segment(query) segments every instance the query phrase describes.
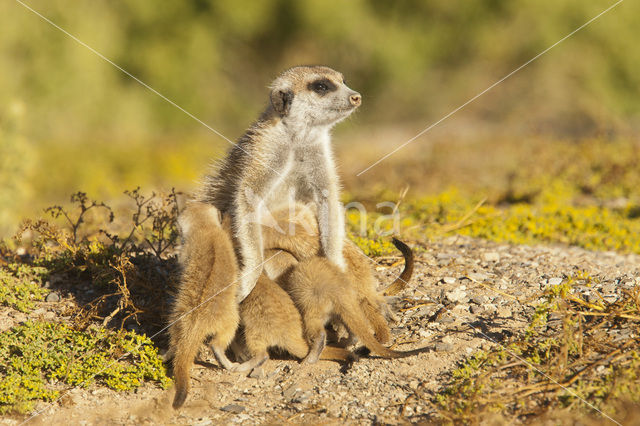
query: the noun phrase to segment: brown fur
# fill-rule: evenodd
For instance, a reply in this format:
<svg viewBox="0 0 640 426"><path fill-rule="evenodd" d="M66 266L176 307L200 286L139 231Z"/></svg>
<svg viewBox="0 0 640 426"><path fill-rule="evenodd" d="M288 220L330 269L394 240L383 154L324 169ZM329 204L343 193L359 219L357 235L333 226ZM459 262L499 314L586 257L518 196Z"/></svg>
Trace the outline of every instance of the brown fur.
<svg viewBox="0 0 640 426"><path fill-rule="evenodd" d="M244 339L248 350L251 356L250 360L235 368L236 371L248 371L259 366L269 358L268 349L276 347L285 350L295 358L302 359L309 353L309 346L303 335L302 317L290 297L278 284L269 278L263 273L259 278L253 290L240 305L240 316L244 331ZM358 358L351 352L341 348L326 347L319 358L340 361L353 361ZM271 260L281 264L275 268L281 269L287 265L294 266L297 262L288 253L269 250L264 252L266 260L275 254Z"/></svg>
<svg viewBox="0 0 640 426"><path fill-rule="evenodd" d="M316 221L313 210L297 203L292 220L289 210L283 210L276 212L273 216L275 226L267 227L263 225L263 232L264 246L282 249L294 256L298 261L321 255ZM377 339L382 343L387 343L390 339L390 331L385 316L394 317L382 294L377 291L377 281L374 277L369 258L351 241L345 238L343 250L344 259L347 265L347 271L351 278L350 282L355 286L360 304L369 322L373 328ZM414 259L411 249L405 244L394 238L393 242L401 251L405 258L405 267L402 273L385 291L395 294L406 286L412 275ZM290 222L295 225L291 229Z"/></svg>
<svg viewBox="0 0 640 426"><path fill-rule="evenodd" d="M194 202L189 204L179 219L184 242L180 254L180 259L183 270L175 302L170 317L170 347L167 359L173 355L173 367L176 391L173 403L173 408L179 408L184 402L189 391L189 374L192 363L206 337L212 336L211 346L218 361L226 368L230 368L234 365L227 359L224 353L235 334L239 321L238 305L236 301L237 283L237 266L235 256L228 233L221 228L216 209L209 205Z"/></svg>
<svg viewBox="0 0 640 426"><path fill-rule="evenodd" d="M302 315L306 339L311 342L312 348L305 360L309 362L316 362L325 345L326 338L325 325L331 320L334 315L338 316L351 332L361 340L365 346L380 356L387 358L397 358L413 355L421 352L425 349L405 352L395 351L385 347L374 337L369 328L366 315L360 300L357 286L352 283L348 274L342 272L325 258L319 257L313 257L302 261L285 274L281 284L293 300L296 306Z"/></svg>
<svg viewBox="0 0 640 426"><path fill-rule="evenodd" d="M331 128L354 112L361 103L361 95L346 86L340 73L329 68L320 66L298 66L285 71L272 83L269 105L257 122L251 126L232 148L213 173L209 174L198 198L215 206L223 213L231 216L234 243L241 266L238 293L239 300L244 299L251 291L262 271L263 251L266 247L262 243L260 222L269 211L289 204L291 194L298 201L317 204L321 225L319 234L324 256L342 269L346 266L343 257L344 217L339 199L340 186L332 150L330 132Z"/></svg>

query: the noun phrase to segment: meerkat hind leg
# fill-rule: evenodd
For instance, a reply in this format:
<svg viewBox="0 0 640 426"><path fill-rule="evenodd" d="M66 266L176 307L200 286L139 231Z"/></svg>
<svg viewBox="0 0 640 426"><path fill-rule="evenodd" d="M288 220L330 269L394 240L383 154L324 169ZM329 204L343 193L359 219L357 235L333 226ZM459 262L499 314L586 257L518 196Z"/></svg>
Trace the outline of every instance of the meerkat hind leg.
<svg viewBox="0 0 640 426"><path fill-rule="evenodd" d="M216 359L220 365L224 368L228 370L234 370L238 364L230 361L225 352L225 348L215 344L213 342L210 346Z"/></svg>
<svg viewBox="0 0 640 426"><path fill-rule="evenodd" d="M262 366L269 358L267 351L260 353L253 357L247 361L241 364L236 364L231 370L235 372L249 372L253 370Z"/></svg>
<svg viewBox="0 0 640 426"><path fill-rule="evenodd" d="M303 360L303 362L312 364L317 362L319 359L321 354L325 347L326 343L326 333L323 328L322 331L312 340L312 344L308 354Z"/></svg>
<svg viewBox="0 0 640 426"><path fill-rule="evenodd" d="M234 337L235 333L235 328L228 328L230 329L221 330L213 337L210 343L210 348L211 348L216 359L221 366L226 369L229 370L233 369L238 363L231 362L226 355L226 350L229 346Z"/></svg>

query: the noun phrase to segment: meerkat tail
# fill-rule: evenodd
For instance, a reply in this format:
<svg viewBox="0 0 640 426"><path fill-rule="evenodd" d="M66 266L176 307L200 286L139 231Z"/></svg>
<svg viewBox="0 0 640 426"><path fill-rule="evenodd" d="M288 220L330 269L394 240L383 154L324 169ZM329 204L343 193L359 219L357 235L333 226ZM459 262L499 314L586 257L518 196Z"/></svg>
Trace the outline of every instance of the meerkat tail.
<svg viewBox="0 0 640 426"><path fill-rule="evenodd" d="M199 339L192 333L180 344L181 350L175 351L173 361L173 371L175 379L175 394L173 404L174 409L180 408L184 403L190 389L190 369L203 339Z"/></svg>
<svg viewBox="0 0 640 426"><path fill-rule="evenodd" d="M390 285L383 291L383 295L388 296L395 295L404 289L412 276L414 267L414 256L411 248L403 242L394 237L392 241L395 247L402 252L405 262L405 266L400 276Z"/></svg>
<svg viewBox="0 0 640 426"><path fill-rule="evenodd" d="M369 330L366 323L363 321L364 315L362 312L355 312L336 300L335 305L336 312L345 324L361 341L369 350L384 358L402 358L418 354L423 352L428 348L424 348L410 351L398 351L392 350L382 345Z"/></svg>

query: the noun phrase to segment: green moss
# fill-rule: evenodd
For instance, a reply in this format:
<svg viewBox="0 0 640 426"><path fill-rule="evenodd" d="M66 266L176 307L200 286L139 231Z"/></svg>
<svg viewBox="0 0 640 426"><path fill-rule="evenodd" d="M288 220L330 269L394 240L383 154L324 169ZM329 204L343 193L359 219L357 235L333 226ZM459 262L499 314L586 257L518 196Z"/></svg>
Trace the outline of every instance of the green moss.
<svg viewBox="0 0 640 426"><path fill-rule="evenodd" d="M22 312L26 312L34 308L35 301L43 300L44 296L47 292L42 286L42 281L48 274L47 268L31 266L24 264L13 263L1 268L0 269L0 304L14 308Z"/></svg>
<svg viewBox="0 0 640 426"><path fill-rule="evenodd" d="M165 388L170 382L156 349L149 338L130 332L116 332L98 329L86 332L77 331L63 324L40 322L28 322L0 334L0 413L15 412L27 412L31 410L35 401L50 401L61 395L60 385L88 387L95 382L120 391L128 391L141 386L144 381L150 380Z"/></svg>

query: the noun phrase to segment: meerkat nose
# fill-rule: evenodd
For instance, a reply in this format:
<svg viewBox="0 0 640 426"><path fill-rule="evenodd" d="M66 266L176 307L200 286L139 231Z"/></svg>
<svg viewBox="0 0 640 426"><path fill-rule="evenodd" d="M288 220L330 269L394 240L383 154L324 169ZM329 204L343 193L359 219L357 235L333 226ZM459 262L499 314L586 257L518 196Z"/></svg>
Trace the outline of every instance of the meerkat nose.
<svg viewBox="0 0 640 426"><path fill-rule="evenodd" d="M362 98L360 94L359 93L355 93L351 95L350 95L349 99L351 104L356 107L360 105L362 100Z"/></svg>

